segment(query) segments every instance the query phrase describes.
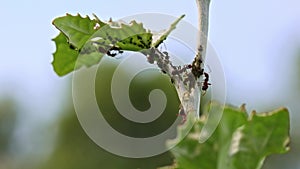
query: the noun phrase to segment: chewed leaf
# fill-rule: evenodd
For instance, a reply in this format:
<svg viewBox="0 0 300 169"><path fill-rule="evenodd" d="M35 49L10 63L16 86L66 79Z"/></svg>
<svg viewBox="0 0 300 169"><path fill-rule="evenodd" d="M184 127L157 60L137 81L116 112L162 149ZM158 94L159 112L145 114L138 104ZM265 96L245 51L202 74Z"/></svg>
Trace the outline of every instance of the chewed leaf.
<svg viewBox="0 0 300 169"><path fill-rule="evenodd" d="M52 63L55 72L60 76L66 75L74 70L75 65L78 55L79 52L72 47L68 44L67 39L61 32L57 37L53 39L56 45L56 50L54 54L53 53L54 59Z"/></svg>
<svg viewBox="0 0 300 169"><path fill-rule="evenodd" d="M145 49L149 49L151 46L152 38L152 34L150 33L142 33L144 34L140 34L129 37L117 43L117 47L118 46L123 50L135 51L139 51Z"/></svg>
<svg viewBox="0 0 300 169"><path fill-rule="evenodd" d="M171 26L169 30L162 34L158 41L153 44L153 34L144 28L142 23L138 23L133 21L128 24L121 22L114 22L110 21L106 23L103 22L94 14L95 19L90 19L88 16L84 18L79 15L73 16L69 14L65 16L54 19L53 24L60 32L59 36L54 39L57 48L54 54L53 66L56 73L60 76L65 75L83 66L87 66L88 67L97 64L104 55L114 56L126 50L140 52L145 49L149 49L152 47L156 47L165 40L172 30L174 30L177 24L183 17L183 16L174 22Z"/></svg>
<svg viewBox="0 0 300 169"><path fill-rule="evenodd" d="M140 24L134 21L133 21L129 24L125 24L123 23L117 24L114 22L113 26L109 25L103 27L98 30L93 36L90 40L89 45L95 46L97 47L99 52L105 53L111 49L125 50L132 51L139 51L145 49L149 49L151 46L152 38L152 34L145 29L142 24Z"/></svg>
<svg viewBox="0 0 300 169"><path fill-rule="evenodd" d="M277 154L286 153L289 149L289 144L288 146L290 140L289 135L289 114L287 109L283 108L275 111L274 112L259 114L254 113L249 121L248 121L242 126L236 130L233 134L232 140L229 152L228 168L239 169L239 168L250 169L261 167L266 156L273 154ZM251 159L251 163L243 163L240 161L247 161Z"/></svg>
<svg viewBox="0 0 300 169"><path fill-rule="evenodd" d="M63 76L73 71L74 70L79 68L83 66L91 66L99 62L103 55L104 54L98 53L82 54L81 55L79 50L74 48L72 45L67 42L67 39L64 34L60 33L57 37L53 39L56 45L56 50L54 54L53 53L54 58L52 63L54 70L59 76Z"/></svg>
<svg viewBox="0 0 300 169"><path fill-rule="evenodd" d="M99 26L103 26L103 22L100 22L96 20L91 20L88 16L84 18L79 15L75 16L68 14L65 16L57 18L53 21L53 25L63 33L67 38L69 43L76 47L80 49L86 42L96 31L97 26L99 23Z"/></svg>

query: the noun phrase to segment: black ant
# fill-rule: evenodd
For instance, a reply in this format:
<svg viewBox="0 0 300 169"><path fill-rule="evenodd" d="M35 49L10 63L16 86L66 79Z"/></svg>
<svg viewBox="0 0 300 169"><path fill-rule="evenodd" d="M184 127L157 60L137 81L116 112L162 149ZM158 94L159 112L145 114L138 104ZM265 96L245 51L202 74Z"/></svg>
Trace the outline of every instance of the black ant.
<svg viewBox="0 0 300 169"><path fill-rule="evenodd" d="M175 82L175 81L172 77L171 79L171 83L174 84Z"/></svg>
<svg viewBox="0 0 300 169"><path fill-rule="evenodd" d="M202 91L204 92L203 95L205 94L209 86L210 85L212 84L208 83L209 81L209 74L205 72L204 73L205 78L203 83L202 86Z"/></svg>
<svg viewBox="0 0 300 169"><path fill-rule="evenodd" d="M107 51L105 48L101 47L98 48L98 51L102 53L105 53L109 56L114 57L118 54L121 54L125 51L122 51L119 47L113 46L109 49Z"/></svg>
<svg viewBox="0 0 300 169"><path fill-rule="evenodd" d="M204 71L204 70L201 65L202 65L203 62L201 54L203 52L203 48L202 45L201 45L198 50L198 53L194 59L192 63L192 73L194 74L195 78L198 78L203 75Z"/></svg>
<svg viewBox="0 0 300 169"><path fill-rule="evenodd" d="M77 49L74 45L70 44L69 43L69 48L73 50L77 50Z"/></svg>
<svg viewBox="0 0 300 169"><path fill-rule="evenodd" d="M168 60L169 60L169 57L168 52L164 51L165 52L161 52L165 55L165 59Z"/></svg>

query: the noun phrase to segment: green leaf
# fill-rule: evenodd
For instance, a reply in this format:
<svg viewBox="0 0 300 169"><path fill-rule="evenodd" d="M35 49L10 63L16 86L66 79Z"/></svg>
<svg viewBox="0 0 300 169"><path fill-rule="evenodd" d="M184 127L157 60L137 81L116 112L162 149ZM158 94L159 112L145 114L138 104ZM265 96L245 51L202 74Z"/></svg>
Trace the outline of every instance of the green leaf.
<svg viewBox="0 0 300 169"><path fill-rule="evenodd" d="M153 36L152 33L144 28L142 23L138 23L133 21L128 24L126 24L119 22L114 22L110 21L107 23L102 22L95 14L94 16L96 19L91 20L88 16L84 18L79 15L75 16L68 14L65 16L57 18L53 21L53 25L62 32L54 39L56 46L56 51L54 54L54 59L52 63L55 71L60 76L65 75L83 66L87 66L88 67L97 64L105 54L112 56L123 52L123 50L132 51L140 51L152 48L152 40ZM182 18L183 16L173 23L168 31L162 35L160 39L157 43L159 45L170 33L174 29L176 25ZM116 52L112 54L109 52Z"/></svg>
<svg viewBox="0 0 300 169"><path fill-rule="evenodd" d="M59 76L63 76L71 72L75 69L82 67L83 65L87 66L91 66L99 62L103 55L104 54L98 53L81 53L84 45L91 36L101 27L105 26L106 24L98 19L98 17L94 15L97 18L94 20L92 20L88 17L84 18L79 15L75 16L68 14L66 16L57 18L52 23L61 31L57 37L53 39L56 45L56 50L54 54L53 53L54 58L52 63L54 70ZM88 47L84 47L84 50L87 50Z"/></svg>
<svg viewBox="0 0 300 169"><path fill-rule="evenodd" d="M216 148L218 147L216 135L214 135L203 144L199 144L198 140L200 135L199 134L203 125L203 123L199 121L194 124L194 125L192 129L188 135L175 147L171 150L171 151L175 157L175 161L176 163L175 165L177 169L216 169L217 163L216 164L217 158L217 153Z"/></svg>
<svg viewBox="0 0 300 169"><path fill-rule="evenodd" d="M75 64L78 57L78 53L79 53L77 50L71 49L70 45L68 44L67 39L61 32L57 37L53 39L56 45L56 50L54 54L53 53L54 58L52 64L55 72L60 76L66 75L67 74L74 70Z"/></svg>
<svg viewBox="0 0 300 169"><path fill-rule="evenodd" d="M85 18L82 17L78 14L77 16L73 16L69 14L65 16L57 18L53 21L53 25L63 33L67 38L69 43L79 49L81 49L86 42L97 30L96 27L98 23L102 27L104 22L100 22L96 20L91 20L88 16Z"/></svg>
<svg viewBox="0 0 300 169"><path fill-rule="evenodd" d="M230 106L225 106L223 115L216 132L215 134L218 135L218 145L219 149L217 153L217 162L218 164L216 168L220 169L224 169L227 161L228 153L232 139L232 136L236 129L241 126L247 122L248 115L246 112L244 104L240 107L242 108L238 108ZM216 104L212 104L212 106L221 106Z"/></svg>
<svg viewBox="0 0 300 169"><path fill-rule="evenodd" d="M171 150L176 158L176 168L181 169L189 168L190 169L259 169L262 165L265 158L269 155L276 153L284 153L288 151L289 135L289 112L285 109L280 109L270 113L253 114L249 120L244 107L240 108L225 106L222 118L216 130L210 138L205 143L201 144L199 142L200 131L204 124L204 121L197 121L188 135L176 146ZM182 135L183 129L178 129L178 140ZM209 106L220 106L216 104L212 104Z"/></svg>
<svg viewBox="0 0 300 169"><path fill-rule="evenodd" d="M242 168L247 169L253 169L260 168L262 165L266 156L273 154L279 154L286 153L289 149L288 145L290 140L289 137L289 114L286 108L281 108L273 112L260 114L253 113L249 121L234 132L232 140L229 151L228 165L230 169L238 169ZM246 163L245 161L251 161Z"/></svg>
<svg viewBox="0 0 300 169"><path fill-rule="evenodd" d="M185 17L185 15L181 15L176 21L172 23L169 29L162 33L162 35L160 35L160 36L154 43L153 41L153 45L152 46L156 48L169 36L172 31L176 29L177 24Z"/></svg>
<svg viewBox="0 0 300 169"><path fill-rule="evenodd" d="M71 72L75 69L78 69L83 66L87 66L88 67L94 65L94 64L99 62L103 55L103 54L99 53L79 54L80 52L72 47L68 44L67 39L61 32L57 37L53 39L56 45L56 50L54 54L53 53L54 58L52 63L54 70L59 76L63 76Z"/></svg>
<svg viewBox="0 0 300 169"><path fill-rule="evenodd" d="M138 51L145 49L149 49L151 46L152 38L152 34L145 29L141 23L138 23L134 21L133 21L129 24L119 23L117 22L109 23L109 25L103 27L98 30L93 36L90 41L90 45L96 46L99 50L99 51L104 53L114 47L119 50Z"/></svg>

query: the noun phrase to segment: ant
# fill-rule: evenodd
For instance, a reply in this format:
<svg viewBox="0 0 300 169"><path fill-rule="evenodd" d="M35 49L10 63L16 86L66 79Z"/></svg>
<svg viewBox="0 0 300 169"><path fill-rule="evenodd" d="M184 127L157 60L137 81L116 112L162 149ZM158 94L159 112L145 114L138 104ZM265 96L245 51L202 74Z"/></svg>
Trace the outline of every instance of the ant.
<svg viewBox="0 0 300 169"><path fill-rule="evenodd" d="M204 74L204 70L201 65L202 65L203 62L201 52L202 54L203 50L202 44L198 49L198 53L194 59L192 63L192 73L194 74L195 78L199 78L200 76Z"/></svg>
<svg viewBox="0 0 300 169"><path fill-rule="evenodd" d="M202 91L204 92L203 95L205 94L210 84L211 85L209 82L208 84L209 80L209 74L205 72L204 73L205 78L202 86Z"/></svg>
<svg viewBox="0 0 300 169"><path fill-rule="evenodd" d="M169 60L170 56L169 58L168 52L164 51L162 52L164 55L166 60Z"/></svg>
<svg viewBox="0 0 300 169"><path fill-rule="evenodd" d="M174 84L175 84L175 82L174 78L171 77L171 83Z"/></svg>
<svg viewBox="0 0 300 169"><path fill-rule="evenodd" d="M73 50L78 50L74 45L70 44L69 43L69 48Z"/></svg>
<svg viewBox="0 0 300 169"><path fill-rule="evenodd" d="M125 51L122 51L119 47L113 46L109 49L107 51L105 48L101 47L98 48L98 51L102 53L105 53L109 56L114 57L118 54L121 54Z"/></svg>

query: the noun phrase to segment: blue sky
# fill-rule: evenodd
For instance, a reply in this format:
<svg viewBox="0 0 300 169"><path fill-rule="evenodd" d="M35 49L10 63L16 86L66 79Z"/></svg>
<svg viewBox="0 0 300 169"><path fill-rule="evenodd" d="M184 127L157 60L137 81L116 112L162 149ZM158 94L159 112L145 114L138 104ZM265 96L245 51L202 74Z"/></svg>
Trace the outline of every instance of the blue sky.
<svg viewBox="0 0 300 169"><path fill-rule="evenodd" d="M226 1L212 1L211 6L210 29L209 36L210 42L216 50L224 66L228 85L228 100L233 104L240 104L246 101L251 108L259 100L263 104L269 99L256 96L263 91L266 97L274 98L280 95L286 95L284 90L285 80L292 72L288 72L300 40L300 12L299 8L300 2L296 0L287 0L283 2L278 0L269 0L261 1L257 0L245 1L228 0ZM194 1L154 0L150 1L139 1L135 0L123 1L112 0L108 1L97 1L93 0L81 1L46 1L29 0L25 1L5 1L1 2L1 38L0 45L1 49L0 62L0 94L16 93L22 102L34 101L44 103L52 103L57 106L61 100L58 98L48 97L62 92L61 87L65 86L68 77L60 78L54 74L50 63L52 59L51 54L55 51L54 43L50 40L58 33L50 23L55 17L64 15L66 13L96 14L103 19L111 17L118 19L130 15L148 12L157 12L177 16L186 14L185 20L197 26L197 11ZM34 106L30 102L27 106ZM240 95L241 92L247 94Z"/></svg>
<svg viewBox="0 0 300 169"><path fill-rule="evenodd" d="M38 122L42 119L47 119L58 113L60 107L67 97L59 94L66 90L72 90L69 84L70 76L60 78L53 72L51 64L52 57L55 47L51 40L58 33L50 23L53 19L66 13L74 14L78 13L90 15L95 12L101 19L108 19L112 17L118 19L130 15L148 12L155 12L178 16L186 14L185 20L197 26L197 11L194 0L167 0L161 1L157 0L145 1L136 0L120 1L115 0L105 1L101 0L69 1L56 0L46 1L31 0L9 1L1 1L0 12L1 17L0 46L1 51L0 60L0 99L12 94L20 104L24 112L23 117L31 117L32 122ZM300 0L294 0L250 0L246 1L230 0L223 1L212 0L209 35L210 42L216 50L223 64L227 81L228 102L234 105L239 105L246 102L249 109L256 108L260 111L264 111L265 105L271 104L275 107L288 104L288 100L295 96L287 89L287 81L290 81L295 73L291 67L294 63L295 56L300 44Z"/></svg>
<svg viewBox="0 0 300 169"><path fill-rule="evenodd" d="M281 1L277 0L262 0L240 1L228 0L226 1L212 1L211 6L210 28L209 37L211 44L215 47L222 62L227 76L229 99L234 104L245 102L251 103L257 101L256 94L264 91L271 97L276 97L280 92L284 80L280 80L272 89L268 88L280 76L284 77L287 73L294 50L298 46L292 46L299 42L300 32L298 28L300 23L300 12L299 8L300 2L296 0ZM169 0L161 1L142 1L132 0L124 2L115 0L107 1L44 1L30 0L17 2L7 1L2 2L0 11L2 18L1 36L2 40L0 44L2 53L0 57L0 81L1 87L6 89L0 93L4 93L11 89L16 93L23 93L24 98L30 96L39 100L45 95L57 92L58 88L64 84L64 78L58 78L54 73L50 64L52 58L51 54L54 50L54 44L50 41L57 33L51 22L53 18L69 13L76 14L76 13L87 14L95 13L103 19L114 18L121 18L129 15L148 12L157 12L177 16L186 14L185 20L197 26L197 12L194 1L173 1ZM253 91L245 95L238 94L247 91ZM41 92L33 92L37 90Z"/></svg>

